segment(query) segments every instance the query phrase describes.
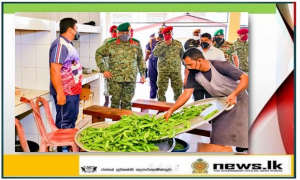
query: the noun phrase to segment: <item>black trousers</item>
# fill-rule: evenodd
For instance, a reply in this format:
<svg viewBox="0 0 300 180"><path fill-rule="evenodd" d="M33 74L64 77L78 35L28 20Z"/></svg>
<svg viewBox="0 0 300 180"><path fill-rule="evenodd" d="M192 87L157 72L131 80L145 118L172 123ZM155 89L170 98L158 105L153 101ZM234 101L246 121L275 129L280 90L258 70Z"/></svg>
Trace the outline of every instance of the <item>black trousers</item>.
<svg viewBox="0 0 300 180"><path fill-rule="evenodd" d="M194 100L196 101L207 98L211 98L212 96L206 91L202 85L198 84L197 85L193 92Z"/></svg>

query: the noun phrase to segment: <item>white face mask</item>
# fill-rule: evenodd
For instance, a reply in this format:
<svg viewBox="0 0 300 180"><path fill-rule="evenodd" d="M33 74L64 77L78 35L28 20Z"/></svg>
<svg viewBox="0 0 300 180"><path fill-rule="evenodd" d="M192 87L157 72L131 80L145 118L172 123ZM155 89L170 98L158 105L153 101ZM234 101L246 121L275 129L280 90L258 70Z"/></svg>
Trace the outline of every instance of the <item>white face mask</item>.
<svg viewBox="0 0 300 180"><path fill-rule="evenodd" d="M199 40L201 38L198 36L194 36L194 40Z"/></svg>

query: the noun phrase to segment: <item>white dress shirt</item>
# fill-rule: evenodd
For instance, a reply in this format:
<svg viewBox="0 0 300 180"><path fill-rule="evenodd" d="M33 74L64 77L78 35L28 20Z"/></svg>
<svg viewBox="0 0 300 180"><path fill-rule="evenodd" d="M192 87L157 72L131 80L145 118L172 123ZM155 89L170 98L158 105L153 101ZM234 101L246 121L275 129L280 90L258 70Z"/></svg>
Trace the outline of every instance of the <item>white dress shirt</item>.
<svg viewBox="0 0 300 180"><path fill-rule="evenodd" d="M222 51L219 49L215 47L213 47L212 44L206 52L203 51L202 47L197 48L200 49L200 50L203 54L205 58L205 59L210 60L215 60L226 61L223 51Z"/></svg>

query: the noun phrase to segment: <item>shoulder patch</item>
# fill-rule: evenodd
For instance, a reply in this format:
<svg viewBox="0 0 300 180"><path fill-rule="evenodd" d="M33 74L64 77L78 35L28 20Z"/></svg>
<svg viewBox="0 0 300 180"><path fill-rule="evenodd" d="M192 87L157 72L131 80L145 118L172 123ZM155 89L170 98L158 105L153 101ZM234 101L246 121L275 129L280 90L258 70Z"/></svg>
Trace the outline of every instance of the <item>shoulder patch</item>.
<svg viewBox="0 0 300 180"><path fill-rule="evenodd" d="M108 41L107 43L113 42L113 41L117 40L117 38L113 38L109 40Z"/></svg>
<svg viewBox="0 0 300 180"><path fill-rule="evenodd" d="M227 41L226 42L227 44L232 45L234 43Z"/></svg>
<svg viewBox="0 0 300 180"><path fill-rule="evenodd" d="M131 38L135 41L140 42L140 41L134 38Z"/></svg>
<svg viewBox="0 0 300 180"><path fill-rule="evenodd" d="M173 41L174 41L181 44L181 42L177 40L174 39Z"/></svg>

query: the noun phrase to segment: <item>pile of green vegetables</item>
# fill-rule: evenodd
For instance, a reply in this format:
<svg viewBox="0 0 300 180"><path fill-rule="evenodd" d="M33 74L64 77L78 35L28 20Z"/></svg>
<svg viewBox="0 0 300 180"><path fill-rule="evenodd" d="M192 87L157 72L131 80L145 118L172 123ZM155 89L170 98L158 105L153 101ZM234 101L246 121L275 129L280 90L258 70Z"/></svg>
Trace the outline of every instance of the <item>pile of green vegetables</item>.
<svg viewBox="0 0 300 180"><path fill-rule="evenodd" d="M84 130L80 133L81 137L79 140L83 145L84 148L88 150L106 151L117 152L150 152L153 150L157 150L160 148L156 146L150 141L160 140L160 138L165 137L173 138L176 134L190 127L190 123L188 120L195 117L200 115L200 113L212 104L205 104L198 106L192 106L188 108L183 108L180 112L174 113L167 122L163 117L161 118L155 119L155 116L149 118L149 115L139 116L134 114L130 116L124 116L116 123L108 127L104 128L94 128L90 127ZM183 126L176 127L180 125Z"/></svg>
<svg viewBox="0 0 300 180"><path fill-rule="evenodd" d="M175 150L181 150L185 148L184 145L181 144L176 142L174 149Z"/></svg>

